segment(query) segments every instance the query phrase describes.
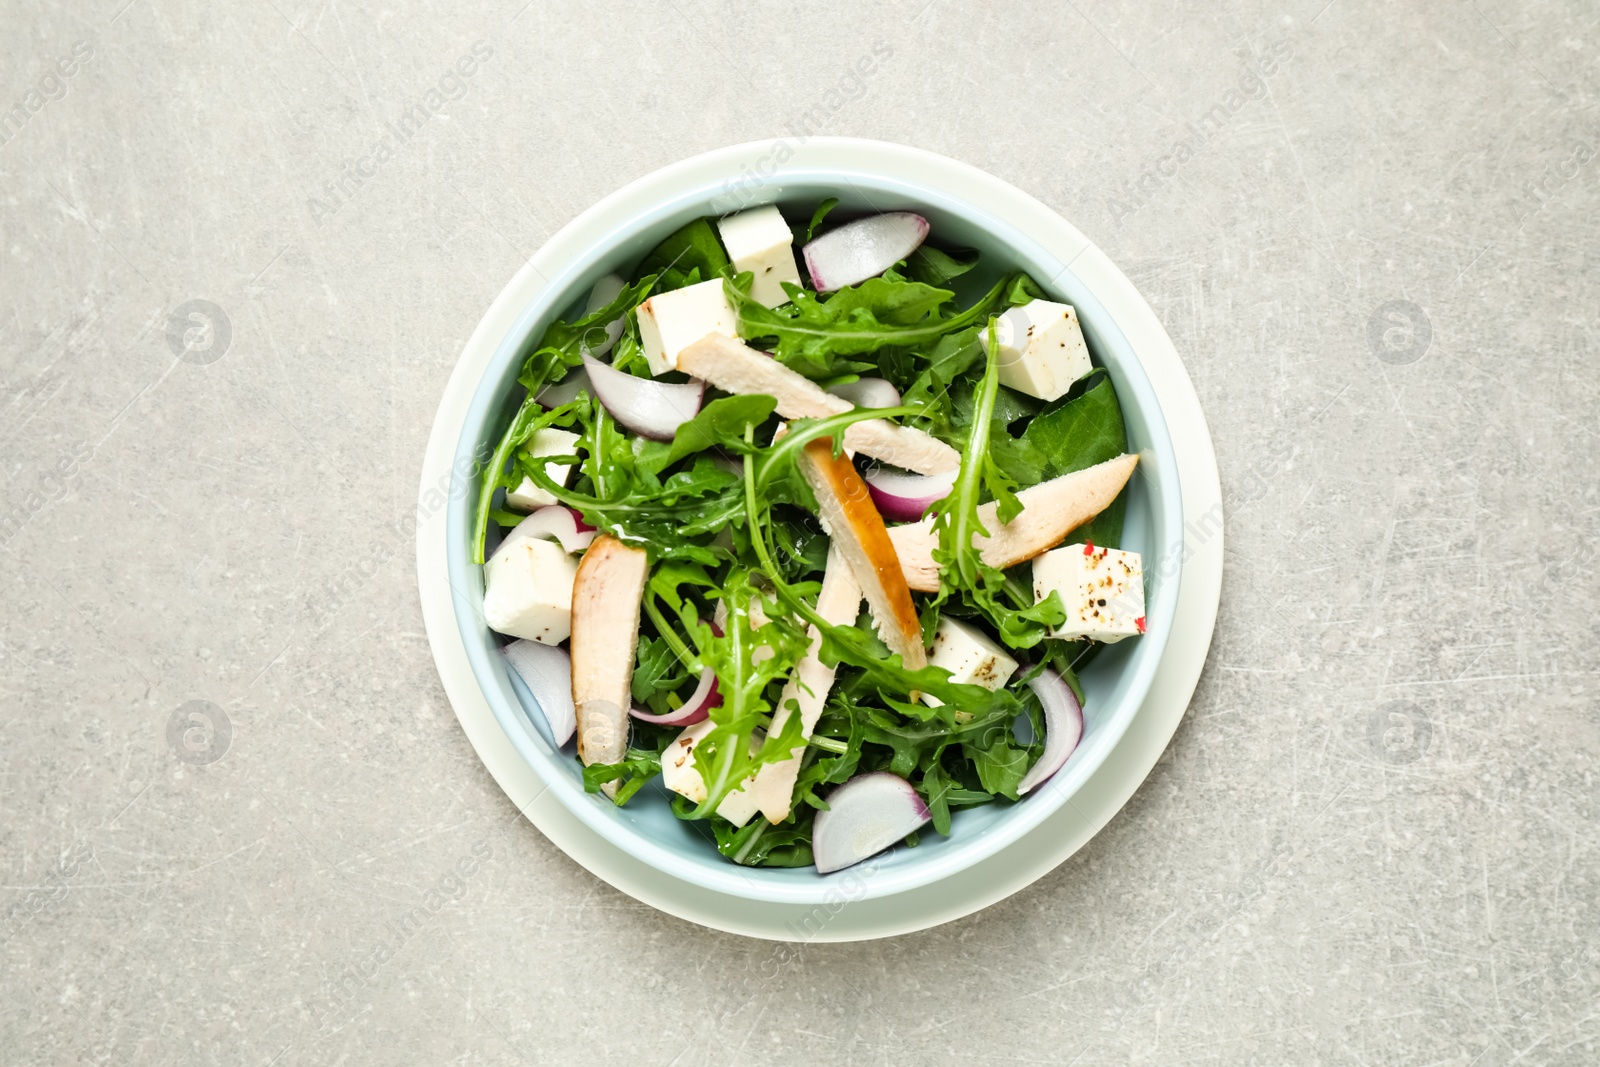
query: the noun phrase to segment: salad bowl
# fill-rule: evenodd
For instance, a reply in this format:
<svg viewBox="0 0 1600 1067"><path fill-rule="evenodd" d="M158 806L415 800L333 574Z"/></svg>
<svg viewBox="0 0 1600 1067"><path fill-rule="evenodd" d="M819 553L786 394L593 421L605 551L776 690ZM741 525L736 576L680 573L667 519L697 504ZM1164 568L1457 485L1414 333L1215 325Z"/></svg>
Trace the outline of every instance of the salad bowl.
<svg viewBox="0 0 1600 1067"><path fill-rule="evenodd" d="M919 889L979 864L1035 828L1070 800L1121 740L1144 701L1172 632L1185 537L1176 458L1155 390L1117 317L1071 267L1089 244L1045 205L981 171L927 152L878 142L815 138L803 144L790 140L722 149L655 172L606 197L554 236L523 268L536 276L531 295L493 342L495 350L475 382L454 447L453 480L440 512L453 620L472 678L508 741L554 799L595 834L663 875L718 893L754 900L805 905L837 899L846 880L850 899L877 898ZM556 746L537 703L500 652L501 640L484 622L482 569L472 563L474 468L489 454L522 398L516 377L523 356L551 322L579 310L592 285L606 273L627 273L659 240L694 218L774 204L800 212L830 196L847 212L916 211L945 242L981 251L986 280L1015 269L1029 273L1051 298L1074 306L1094 362L1109 374L1121 405L1130 448L1141 460L1128 490L1122 547L1143 554L1146 579L1146 631L1142 638L1105 647L1080 674L1085 696L1083 737L1064 768L1018 803L996 803L957 812L949 837L925 832L916 848L899 847L839 874L819 875L813 868L753 868L734 865L719 855L703 825L677 819L659 786L649 786L623 808L584 788L580 764Z"/></svg>

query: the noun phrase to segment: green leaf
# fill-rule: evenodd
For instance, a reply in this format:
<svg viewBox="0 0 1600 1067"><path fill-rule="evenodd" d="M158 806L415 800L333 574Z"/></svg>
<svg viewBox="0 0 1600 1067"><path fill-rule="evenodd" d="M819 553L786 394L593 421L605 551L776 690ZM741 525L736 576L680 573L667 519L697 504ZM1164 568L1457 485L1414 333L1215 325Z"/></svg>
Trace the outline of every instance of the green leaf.
<svg viewBox="0 0 1600 1067"><path fill-rule="evenodd" d="M1007 733L997 733L987 744L969 743L963 745L963 751L974 765L982 787L990 793L1004 795L1014 800L1018 798L1017 788L1030 766L1029 749L1012 745Z"/></svg>
<svg viewBox="0 0 1600 1067"><path fill-rule="evenodd" d="M629 747L622 762L615 764L594 764L583 767L583 778L585 791L597 794L605 783L620 779L622 783L613 799L617 807L623 806L645 784L660 773L660 752L643 750Z"/></svg>
<svg viewBox="0 0 1600 1067"><path fill-rule="evenodd" d="M1044 461L1043 480L1099 464L1123 454L1127 449L1127 437L1120 406L1108 376L1103 375L1080 395L1034 418L1023 434L1023 441L1032 447ZM1119 545L1126 506L1125 489L1105 510L1073 534L1075 540L1110 546Z"/></svg>
<svg viewBox="0 0 1600 1067"><path fill-rule="evenodd" d="M995 406L999 388L999 344L991 328L983 376L974 396L967 438L962 453L962 465L951 493L936 505L935 530L940 541L933 558L940 567L940 587L933 604L938 607L953 599L977 609L994 626L1004 644L1017 649L1029 648L1041 641L1063 616L1058 598L1034 604L1030 595L1010 589L1004 574L984 562L973 538L994 532L984 528L978 510L985 490L996 500L999 522L1009 522L1022 508L1014 492L1017 483L1000 468L990 451L996 432ZM1008 433L1000 424L999 436Z"/></svg>
<svg viewBox="0 0 1600 1067"><path fill-rule="evenodd" d="M733 862L746 866L795 867L808 866L813 863L811 844L811 820L807 820L804 826L785 823L776 826L759 817L753 819L743 827L737 827L718 816L713 816L711 822L719 852Z"/></svg>
<svg viewBox="0 0 1600 1067"><path fill-rule="evenodd" d="M731 263L709 219L698 217L666 238L643 259L634 275L639 278L652 274L660 274L660 289L669 290L720 276Z"/></svg>
<svg viewBox="0 0 1600 1067"><path fill-rule="evenodd" d="M814 211L806 228L802 243L808 243L813 240L825 218L839 204L839 199L835 197L829 197L820 202Z"/></svg>
<svg viewBox="0 0 1600 1067"><path fill-rule="evenodd" d="M738 395L711 401L692 419L679 426L671 443L642 440L635 453L640 466L653 472L658 472L696 452L713 448L735 453L747 451L742 438L746 426L759 426L771 415L776 406L775 398L763 395Z"/></svg>
<svg viewBox="0 0 1600 1067"><path fill-rule="evenodd" d="M598 339L595 333L620 317L626 316L648 297L658 280L653 274L646 273L633 284L624 287L608 305L571 322L557 320L548 327L534 351L525 358L518 380L533 396L547 385L563 380L571 369L581 365L585 339L592 345Z"/></svg>
<svg viewBox="0 0 1600 1067"><path fill-rule="evenodd" d="M974 249L960 249L948 253L925 243L912 253L906 262L907 272L913 279L931 285L942 286L974 269L979 261L980 253Z"/></svg>
<svg viewBox="0 0 1600 1067"><path fill-rule="evenodd" d="M497 490L519 484L522 472L518 466L508 471L513 453L542 429L554 425L569 426L577 415L582 400L547 411L540 407L530 394L523 402L485 467L481 471L474 519L473 562L482 565L485 560L487 531Z"/></svg>
<svg viewBox="0 0 1600 1067"><path fill-rule="evenodd" d="M869 353L888 345L916 349L974 325L997 303L1007 282L1003 280L973 307L947 317L942 314L953 293L890 273L837 291L822 299L794 286L785 286L793 303L769 309L749 295L749 282L729 280L726 295L740 316L740 335L748 339L775 339L775 358L808 377L828 379L872 368L873 363L844 358Z"/></svg>

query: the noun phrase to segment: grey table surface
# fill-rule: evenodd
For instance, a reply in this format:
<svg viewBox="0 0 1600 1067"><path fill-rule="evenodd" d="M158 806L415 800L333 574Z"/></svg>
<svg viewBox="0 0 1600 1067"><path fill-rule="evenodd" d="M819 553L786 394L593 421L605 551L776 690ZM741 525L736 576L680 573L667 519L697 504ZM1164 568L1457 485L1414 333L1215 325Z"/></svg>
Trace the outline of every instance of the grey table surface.
<svg viewBox="0 0 1600 1067"><path fill-rule="evenodd" d="M0 1062L146 1064L912 1063L1593 1064L1600 1056L1600 865L1596 858L1597 280L1600 14L1590 3L1132 2L571 5L515 0L439 5L5 0L0 88L0 470L0 800L4 854ZM1228 571L1211 659L1183 727L1133 802L1085 850L1040 883L977 916L893 941L779 951L663 916L596 881L520 820L478 761L445 701L422 630L411 546L383 534L411 507L431 414L462 343L496 293L540 242L601 195L668 162L723 144L815 132L901 140L983 166L1053 206L1105 248L1149 298L1184 356L1212 424L1227 500ZM373 158L390 125L420 101L438 112ZM431 899L429 922L397 936L398 917ZM218 729L182 734L198 708Z"/></svg>

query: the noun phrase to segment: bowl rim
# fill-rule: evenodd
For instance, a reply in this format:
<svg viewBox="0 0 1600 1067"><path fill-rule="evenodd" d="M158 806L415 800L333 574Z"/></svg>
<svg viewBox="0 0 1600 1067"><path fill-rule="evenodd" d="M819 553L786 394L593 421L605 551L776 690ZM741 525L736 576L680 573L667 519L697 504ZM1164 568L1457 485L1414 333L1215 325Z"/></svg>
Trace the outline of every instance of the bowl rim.
<svg viewBox="0 0 1600 1067"><path fill-rule="evenodd" d="M462 472L477 450L486 421L526 339L535 327L561 313L602 270L600 263L628 238L679 213L707 214L783 200L782 186L799 182L862 187L947 211L985 229L1022 261L1056 267L1035 275L1056 296L1075 259L1094 246L1053 210L990 174L963 163L909 146L845 138L811 138L760 179L752 196L740 186L752 154L766 149L765 161L784 140L730 146L681 161L646 175L600 200L553 235L526 265L544 282L525 302L477 380L456 442L446 538L452 608L474 678L507 738L549 791L590 829L665 874L732 896L788 903L819 903L838 893L832 876L817 875L803 882L762 878L763 869L736 867L708 848L707 862L686 862L683 855L616 817L614 810L580 788L555 762L568 759L529 720L521 702L485 677L506 669L483 639L480 574L466 559L465 517L474 495ZM875 898L922 887L985 859L1032 829L1069 800L1120 741L1148 692L1166 645L1176 607L1179 571L1160 581L1147 607L1149 630L1127 666L1133 676L1108 712L1099 743L978 835L928 861L877 869L863 892ZM1160 507L1151 539L1157 547L1183 544L1183 515L1171 437L1152 385L1122 326L1087 285L1072 275L1080 290L1071 300L1100 337L1096 354L1117 367L1119 398L1126 409L1136 405L1150 432L1141 465L1147 476L1154 462ZM992 210L1001 204L1041 222L1071 254L1064 257Z"/></svg>

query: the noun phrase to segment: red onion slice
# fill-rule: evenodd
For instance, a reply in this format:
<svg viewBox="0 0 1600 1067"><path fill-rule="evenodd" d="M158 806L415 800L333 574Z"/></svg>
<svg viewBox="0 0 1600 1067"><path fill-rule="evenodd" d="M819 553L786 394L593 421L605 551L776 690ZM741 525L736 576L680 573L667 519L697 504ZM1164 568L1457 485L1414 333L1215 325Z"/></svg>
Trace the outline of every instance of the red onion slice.
<svg viewBox="0 0 1600 1067"><path fill-rule="evenodd" d="M826 874L850 866L891 846L931 820L931 813L922 798L906 780L887 772L870 772L851 779L827 795L828 810L819 812L815 818L812 839L813 854L817 872Z"/></svg>
<svg viewBox="0 0 1600 1067"><path fill-rule="evenodd" d="M688 700L677 710L659 716L635 708L630 710L630 716L641 721L663 725L689 726L702 721L708 716L710 709L720 706L722 702L715 673L710 667L704 667L697 688ZM714 620L708 624L717 638L723 637L723 631L719 622ZM720 601L717 609L723 609Z"/></svg>
<svg viewBox="0 0 1600 1067"><path fill-rule="evenodd" d="M860 219L827 232L804 246L803 253L814 288L820 291L831 291L856 284L881 274L898 262L905 259L922 244L930 229L928 221L916 213L900 211Z"/></svg>
<svg viewBox="0 0 1600 1067"><path fill-rule="evenodd" d="M954 470L935 475L922 475L879 466L862 475L871 497L884 519L892 521L915 521L922 518L928 507L947 496L951 491L958 472Z"/></svg>
<svg viewBox="0 0 1600 1067"><path fill-rule="evenodd" d="M649 713L636 708L631 709L630 715L639 721L668 726L690 726L707 718L711 709L721 705L722 701L715 673L710 667L703 668L697 688L683 706L671 712L659 715Z"/></svg>
<svg viewBox="0 0 1600 1067"><path fill-rule="evenodd" d="M588 375L584 369L580 368L569 372L564 379L557 383L548 385L535 396L536 402L548 409L558 407L572 401L581 394L589 391L591 387Z"/></svg>
<svg viewBox="0 0 1600 1067"><path fill-rule="evenodd" d="M860 378L853 382L845 383L830 387L826 391L859 407L868 408L886 408L899 406L901 399L900 393L890 382L881 378Z"/></svg>
<svg viewBox="0 0 1600 1067"><path fill-rule="evenodd" d="M576 511L560 505L553 505L540 508L531 513L507 534L502 545L520 537L531 537L558 541L565 552L572 553L588 548L596 536L595 528L584 523Z"/></svg>
<svg viewBox="0 0 1600 1067"><path fill-rule="evenodd" d="M571 692L571 664L569 654L561 648L520 639L506 646L503 651L510 664L528 688L549 726L557 747L563 747L573 736L577 728Z"/></svg>
<svg viewBox="0 0 1600 1067"><path fill-rule="evenodd" d="M641 436L670 442L679 426L693 418L700 411L705 389L705 383L695 378L686 383L674 384L634 376L617 370L585 354L584 364L596 395L607 410L618 422Z"/></svg>
<svg viewBox="0 0 1600 1067"><path fill-rule="evenodd" d="M1077 746L1083 734L1084 724L1082 707L1070 687L1056 672L1046 669L1028 684L1042 704L1045 730L1045 748L1039 759L1018 785L1018 795L1027 793L1060 770Z"/></svg>

